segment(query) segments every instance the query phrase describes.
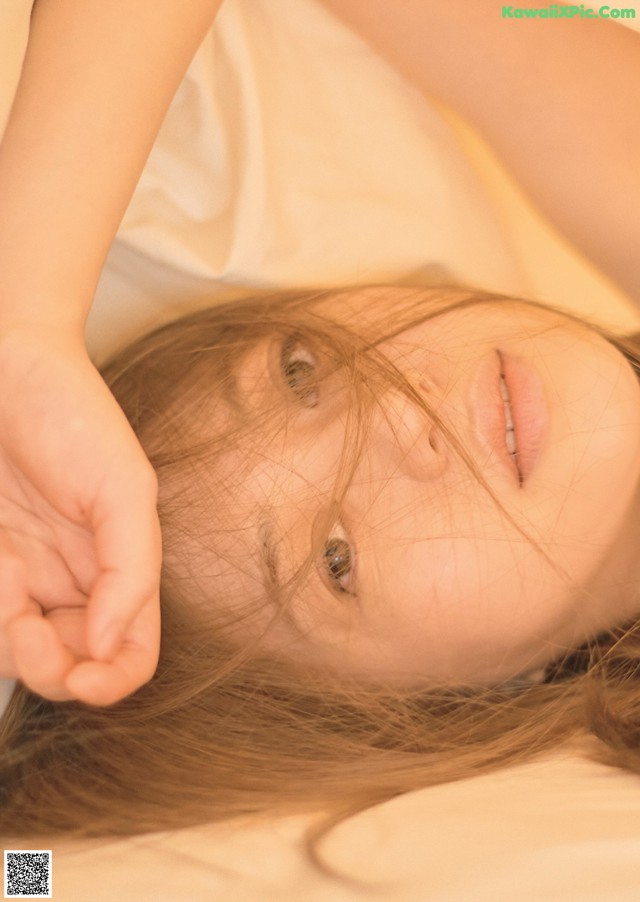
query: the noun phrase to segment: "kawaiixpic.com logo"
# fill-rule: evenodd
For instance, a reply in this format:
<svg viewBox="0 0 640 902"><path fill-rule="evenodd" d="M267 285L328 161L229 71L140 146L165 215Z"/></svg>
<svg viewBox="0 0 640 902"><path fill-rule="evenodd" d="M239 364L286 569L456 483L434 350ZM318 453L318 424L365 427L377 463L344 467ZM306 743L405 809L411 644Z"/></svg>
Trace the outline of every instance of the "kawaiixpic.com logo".
<svg viewBox="0 0 640 902"><path fill-rule="evenodd" d="M597 9L588 7L583 4L579 5L564 5L552 4L546 7L532 8L526 7L502 6L502 19L520 19L529 18L554 19L567 18L571 19L577 17L595 19L636 19L636 12L635 8L623 8L606 5L601 6Z"/></svg>

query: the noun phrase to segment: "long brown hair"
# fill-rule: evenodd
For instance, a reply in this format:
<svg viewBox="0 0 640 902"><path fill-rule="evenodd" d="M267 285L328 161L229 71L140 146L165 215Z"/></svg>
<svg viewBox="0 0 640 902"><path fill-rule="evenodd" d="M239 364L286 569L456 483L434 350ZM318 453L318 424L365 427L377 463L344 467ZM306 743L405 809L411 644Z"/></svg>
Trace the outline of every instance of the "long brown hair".
<svg viewBox="0 0 640 902"><path fill-rule="evenodd" d="M348 481L350 462L366 426L367 379L403 380L374 355L377 341L448 309L500 297L457 288L408 290L394 297L392 328L384 288L371 288L372 317L337 328L323 301L346 302L349 291L303 291L269 294L194 313L135 342L108 362L103 372L158 472L165 553L162 589L162 635L160 661L154 678L134 694L105 710L74 702L52 703L17 685L0 726L0 834L79 838L136 834L234 818L312 812L320 815L309 835L310 848L334 824L352 814L404 792L477 774L571 743L586 745L602 760L640 771L640 695L637 684L640 650L636 625L618 630L557 662L542 683L477 689L399 689L308 670L263 648L258 635L233 629L251 616L251 607L233 614L210 599L205 611L191 602L188 574L198 567L185 551L194 532L193 507L199 504L199 475L253 425L239 420L214 436L193 426L211 414L212 398L233 396L233 361L261 337L273 334L309 334L329 348L334 364L350 373L355 415L344 455L343 483ZM635 367L640 356L640 341L607 336ZM281 606L282 617L295 591L295 584Z"/></svg>

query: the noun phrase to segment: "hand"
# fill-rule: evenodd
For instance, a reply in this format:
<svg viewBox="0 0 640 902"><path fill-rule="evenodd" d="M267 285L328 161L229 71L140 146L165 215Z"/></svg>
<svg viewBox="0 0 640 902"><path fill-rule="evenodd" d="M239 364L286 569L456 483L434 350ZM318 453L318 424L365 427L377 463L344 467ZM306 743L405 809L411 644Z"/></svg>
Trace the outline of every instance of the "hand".
<svg viewBox="0 0 640 902"><path fill-rule="evenodd" d="M126 696L152 677L157 664L160 634L159 585L161 547L156 508L157 484L154 472L119 406L88 358L81 341L63 334L26 327L0 333L0 676L19 678L33 691L51 700L77 699L92 705L109 705Z"/></svg>

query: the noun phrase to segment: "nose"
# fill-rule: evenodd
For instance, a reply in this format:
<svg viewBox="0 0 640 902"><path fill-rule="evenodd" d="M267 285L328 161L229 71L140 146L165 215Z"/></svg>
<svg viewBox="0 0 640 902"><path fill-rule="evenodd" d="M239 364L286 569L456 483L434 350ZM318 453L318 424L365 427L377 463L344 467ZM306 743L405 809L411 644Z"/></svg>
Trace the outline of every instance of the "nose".
<svg viewBox="0 0 640 902"><path fill-rule="evenodd" d="M386 392L373 416L369 446L372 453L379 461L379 465L386 468L389 476L393 471L418 481L430 481L441 475L446 466L447 450L441 430L434 419L414 400L398 390L393 389ZM411 383L426 404L437 415L428 387L419 380L410 379Z"/></svg>

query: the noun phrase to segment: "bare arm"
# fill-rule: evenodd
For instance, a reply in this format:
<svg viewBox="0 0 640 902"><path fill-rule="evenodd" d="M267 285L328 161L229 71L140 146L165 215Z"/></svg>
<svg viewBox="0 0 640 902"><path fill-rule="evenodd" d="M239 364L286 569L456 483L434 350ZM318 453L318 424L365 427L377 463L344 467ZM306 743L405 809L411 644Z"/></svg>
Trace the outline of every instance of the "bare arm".
<svg viewBox="0 0 640 902"><path fill-rule="evenodd" d="M417 85L464 116L485 137L542 211L592 260L640 302L640 35L608 19L517 20L502 17L502 4L491 0L394 0L322 0L328 8L340 16ZM536 0L525 0L519 6L545 7L550 4Z"/></svg>
<svg viewBox="0 0 640 902"><path fill-rule="evenodd" d="M161 557L154 473L123 414L91 363L84 347L84 325L104 260L169 103L222 0L36 0L24 67L0 152L0 588L0 676L19 676L31 689L53 700L76 698L91 704L112 704L152 677L158 658L160 631L159 584Z"/></svg>
<svg viewBox="0 0 640 902"><path fill-rule="evenodd" d="M57 325L83 326L104 260L171 99L189 63L223 0L36 0L25 62L14 104L0 150L0 320L51 320Z"/></svg>

